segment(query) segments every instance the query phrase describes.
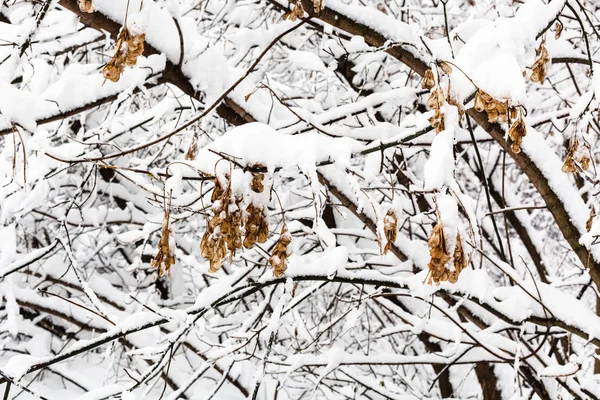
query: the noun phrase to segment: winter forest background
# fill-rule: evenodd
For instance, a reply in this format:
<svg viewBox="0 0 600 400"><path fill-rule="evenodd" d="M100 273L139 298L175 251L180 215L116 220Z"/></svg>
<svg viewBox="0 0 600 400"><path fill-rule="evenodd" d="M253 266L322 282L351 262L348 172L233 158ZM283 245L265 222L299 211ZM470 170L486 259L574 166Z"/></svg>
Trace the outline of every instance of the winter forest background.
<svg viewBox="0 0 600 400"><path fill-rule="evenodd" d="M0 397L8 399L378 399L600 399L600 177L596 160L600 162L600 0L5 0L0 7Z"/></svg>

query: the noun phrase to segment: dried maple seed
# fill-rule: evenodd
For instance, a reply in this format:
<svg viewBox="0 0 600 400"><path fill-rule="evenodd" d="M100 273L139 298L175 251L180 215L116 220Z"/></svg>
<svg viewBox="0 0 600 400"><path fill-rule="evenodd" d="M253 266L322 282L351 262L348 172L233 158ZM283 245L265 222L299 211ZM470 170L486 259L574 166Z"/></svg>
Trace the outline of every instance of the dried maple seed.
<svg viewBox="0 0 600 400"><path fill-rule="evenodd" d="M302 18L304 15L304 10L301 3L297 1L295 3L291 1L291 5L293 5L293 8L292 8L287 12L283 14L282 19L285 20L289 19L292 22L296 21L296 19Z"/></svg>
<svg viewBox="0 0 600 400"><path fill-rule="evenodd" d="M165 212L162 224L162 228L161 237L159 242L157 254L151 262L151 266L158 270L158 274L161 278L166 272L170 275L170 269L175 263L175 259L170 246L169 239L171 232L169 225L170 212L168 208Z"/></svg>
<svg viewBox="0 0 600 400"><path fill-rule="evenodd" d="M522 112L519 112L519 114L509 129L508 135L512 141L511 150L516 154L520 153L520 146L522 142L522 138L527 135L525 122L523 118Z"/></svg>
<svg viewBox="0 0 600 400"><path fill-rule="evenodd" d="M79 0L78 4L80 9L80 11L87 13L91 13L94 11L94 7L92 1L93 0Z"/></svg>
<svg viewBox="0 0 600 400"><path fill-rule="evenodd" d="M475 96L474 105L474 107L477 112L481 112L485 111L485 104L481 95L480 96L480 91L478 91Z"/></svg>
<svg viewBox="0 0 600 400"><path fill-rule="evenodd" d="M286 262L290 254L290 250L288 247L291 242L291 236L288 231L285 225L281 229L280 237L273 250L269 262L273 268L273 272L276 277L282 277L286 269L287 269Z"/></svg>
<svg viewBox="0 0 600 400"><path fill-rule="evenodd" d="M563 30L563 25L558 20L555 25L555 40L558 40L560 37Z"/></svg>
<svg viewBox="0 0 600 400"><path fill-rule="evenodd" d="M456 283L458 279L459 274L467 267L468 263L463 250L461 238L458 232L456 238L456 243L454 253L454 271L451 270L449 280L452 283Z"/></svg>
<svg viewBox="0 0 600 400"><path fill-rule="evenodd" d="M126 66L134 66L137 62L137 58L142 55L144 48L145 34L135 36L130 33L127 28L122 28L118 36L115 49L115 53L111 59L103 69L102 72L105 78L114 82L117 82L124 71Z"/></svg>
<svg viewBox="0 0 600 400"><path fill-rule="evenodd" d="M262 193L264 190L263 179L264 181L264 174L262 173L257 173L253 175L253 178L251 184L251 190L252 190L257 193ZM263 166L258 166L261 167Z"/></svg>
<svg viewBox="0 0 600 400"><path fill-rule="evenodd" d="M314 7L314 11L316 15L319 15L321 10L322 10L323 6L323 0L313 0Z"/></svg>
<svg viewBox="0 0 600 400"><path fill-rule="evenodd" d="M219 179L215 177L215 182L212 196L211 196L213 216L207 223L207 229L203 236L200 246L202 256L210 261L210 272L216 272L222 265L228 249L231 260L235 255L236 250L242 247L242 237L241 233L242 217L242 213L240 208L241 198L235 198L232 193L230 180L228 178L226 189L223 188Z"/></svg>
<svg viewBox="0 0 600 400"><path fill-rule="evenodd" d="M446 248L446 242L443 229L443 224L439 221L433 228L428 242L430 254L430 260L428 267L430 276L429 283L432 281L437 284L441 281L445 280L446 274L445 265L449 262L450 257Z"/></svg>
<svg viewBox="0 0 600 400"><path fill-rule="evenodd" d="M435 81L433 73L431 69L428 69L425 73L424 78L423 76L422 87L423 89L432 90L435 85Z"/></svg>
<svg viewBox="0 0 600 400"><path fill-rule="evenodd" d="M195 136L194 137L185 155L185 159L188 160L193 160L197 157L198 151L197 140Z"/></svg>
<svg viewBox="0 0 600 400"><path fill-rule="evenodd" d="M246 209L246 214L244 218L245 235L243 245L246 248L251 248L256 242L265 243L267 239L268 231L268 224L266 216L262 207L258 207L251 203Z"/></svg>
<svg viewBox="0 0 600 400"><path fill-rule="evenodd" d="M395 214L392 210L389 210L384 218L383 223L383 233L385 237L385 244L382 253L386 255L396 240L397 236L397 218ZM377 238L380 244L380 248L382 242L381 238Z"/></svg>
<svg viewBox="0 0 600 400"><path fill-rule="evenodd" d="M432 231L428 242L430 253L430 261L428 265L429 273L429 284L433 283L438 284L443 281L447 281L451 283L456 283L460 273L467 267L467 262L462 245L460 234L457 234L453 257L454 261L452 271L445 266L450 262L451 258L448 251L442 222L437 222Z"/></svg>
<svg viewBox="0 0 600 400"><path fill-rule="evenodd" d="M567 173L573 173L578 171L577 164L578 162L583 170L587 170L589 167L590 160L588 148L587 146L579 146L579 140L574 140L571 145L567 154L565 158L565 161L561 169L562 172Z"/></svg>
<svg viewBox="0 0 600 400"><path fill-rule="evenodd" d="M433 90L427 102L428 107L434 110L434 115L428 119L432 127L436 128L436 133L439 133L445 129L444 122L444 116L440 109L445 102L445 96L443 90L439 87Z"/></svg>
<svg viewBox="0 0 600 400"><path fill-rule="evenodd" d="M439 110L435 110L434 115L428 119L432 127L436 129L436 133L439 133L445 129L444 118L444 117L440 110L438 109Z"/></svg>
<svg viewBox="0 0 600 400"><path fill-rule="evenodd" d="M441 61L437 64L440 68L445 74L449 75L452 73L452 69L450 65L446 62L445 61Z"/></svg>
<svg viewBox="0 0 600 400"><path fill-rule="evenodd" d="M586 230L588 233L591 229L593 221L596 216L595 206L592 206L588 220L586 222Z"/></svg>
<svg viewBox="0 0 600 400"><path fill-rule="evenodd" d="M532 82L538 82L543 84L545 79L547 75L547 66L550 61L549 55L545 47L545 43L543 39L539 47L536 51L536 53L538 56L532 67L532 74L530 78Z"/></svg>
<svg viewBox="0 0 600 400"><path fill-rule="evenodd" d="M492 96L480 89L475 94L474 105L475 110L479 112L486 112L488 118L488 122L493 123L506 122L508 118L508 100L500 101L493 98Z"/></svg>

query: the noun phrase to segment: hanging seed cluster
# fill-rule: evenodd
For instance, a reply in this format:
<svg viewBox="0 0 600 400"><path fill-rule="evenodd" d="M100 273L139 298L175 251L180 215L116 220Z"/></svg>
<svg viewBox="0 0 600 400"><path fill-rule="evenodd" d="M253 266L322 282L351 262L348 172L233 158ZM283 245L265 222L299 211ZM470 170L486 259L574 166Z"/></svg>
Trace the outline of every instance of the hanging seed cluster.
<svg viewBox="0 0 600 400"><path fill-rule="evenodd" d="M215 177L215 185L211 199L214 216L207 222L207 229L202 238L200 247L202 256L210 261L210 272L215 272L221 268L228 251L230 255L230 260L235 256L235 252L242 247L249 249L258 243L266 243L269 232L268 221L264 206L251 200L242 214L242 197L233 195L231 188L231 180L227 178L227 185L224 189L219 179ZM284 226L279 240L275 246L269 261L273 267L275 276L281 277L286 268L286 261L289 254L288 246L291 241L291 237ZM264 193L264 173L255 173L250 184L250 190L256 194ZM244 229L243 240L242 239L242 228Z"/></svg>
<svg viewBox="0 0 600 400"><path fill-rule="evenodd" d="M545 79L547 75L547 67L550 61L550 58L545 45L544 41L542 41L539 47L536 51L536 56L538 56L532 67L532 73L530 78L532 82L538 82L543 85Z"/></svg>
<svg viewBox="0 0 600 400"><path fill-rule="evenodd" d="M245 236L243 246L248 249L255 245L257 243L266 243L269 231L267 217L266 217L263 206L251 203L247 206L244 218ZM263 179L264 181L264 174L259 173L254 175L251 184L251 190L256 193L262 193L264 190Z"/></svg>
<svg viewBox="0 0 600 400"><path fill-rule="evenodd" d="M228 179L226 188L223 188L218 178L214 179L214 189L211 197L213 216L207 223L207 229L202 238L200 247L202 256L210 261L210 272L215 272L220 269L224 261L228 250L232 259L235 254L236 250L242 247L242 237L241 232L242 216L242 212L240 208L241 198L235 198L232 192L230 179Z"/></svg>
<svg viewBox="0 0 600 400"><path fill-rule="evenodd" d="M273 250L269 262L273 268L273 272L276 277L282 277L287 267L286 263L288 258L291 253L291 249L288 247L291 242L291 236L288 231L286 226L284 225L280 233L280 237Z"/></svg>
<svg viewBox="0 0 600 400"><path fill-rule="evenodd" d="M432 127L436 129L436 135L445 129L444 118L441 108L445 103L446 97L442 88L438 85L436 86L435 78L431 69L428 69L425 73L422 84L422 89L432 90L426 104L428 108L434 110L434 115L428 120Z"/></svg>
<svg viewBox="0 0 600 400"><path fill-rule="evenodd" d="M143 54L144 48L145 34L135 35L131 34L125 26L120 32L117 41L115 54L103 69L102 72L105 79L115 82L119 81L120 77L123 73L126 66L134 66L137 62L137 58Z"/></svg>
<svg viewBox="0 0 600 400"><path fill-rule="evenodd" d="M492 123L507 122L509 110L508 101L501 101L497 100L483 90L479 89L476 94L474 101L474 107L477 112L486 112L488 120L488 122ZM512 119L516 114L516 108L512 107L510 110Z"/></svg>
<svg viewBox="0 0 600 400"><path fill-rule="evenodd" d="M80 11L87 13L91 13L94 11L94 7L92 3L92 0L79 0L78 4L80 9Z"/></svg>
<svg viewBox="0 0 600 400"><path fill-rule="evenodd" d="M383 225L383 232L385 239L385 245L382 252L384 255L387 254L393 244L396 240L397 236L397 217L393 211L389 210L384 218ZM379 243L381 249L381 244L382 240L380 238Z"/></svg>
<svg viewBox="0 0 600 400"><path fill-rule="evenodd" d="M511 146L511 150L516 154L520 153L521 149L520 148L522 141L523 137L527 134L525 121L524 120L522 110L519 108L518 114L512 125L510 126L508 134L512 141Z"/></svg>
<svg viewBox="0 0 600 400"><path fill-rule="evenodd" d="M571 145L565 159L565 161L561 169L565 173L573 173L578 171L577 163L579 164L583 170L588 170L590 162L589 152L586 146L579 146L579 140L574 140Z"/></svg>
<svg viewBox="0 0 600 400"><path fill-rule="evenodd" d="M447 281L451 283L456 283L461 272L466 268L467 262L462 245L460 234L456 235L456 243L453 258L454 269L451 270L445 266L450 262L451 258L447 248L445 236L442 222L437 222L431 233L428 243L430 251L430 261L428 265L429 271L429 284L433 283L438 284L443 281Z"/></svg>
<svg viewBox="0 0 600 400"><path fill-rule="evenodd" d="M290 11L287 12L283 14L282 19L284 20L288 20L288 19L292 22L296 21L297 19L301 19L304 15L304 10L302 5L299 0L293 1L294 0L290 1Z"/></svg>
<svg viewBox="0 0 600 400"><path fill-rule="evenodd" d="M166 273L170 274L171 267L175 264L175 259L170 244L169 239L171 234L171 230L169 226L170 212L167 208L163 219L161 236L158 247L158 252L151 262L151 266L157 269L157 273L161 278Z"/></svg>
<svg viewBox="0 0 600 400"><path fill-rule="evenodd" d="M436 134L438 134L445 129L444 118L441 108L445 103L445 95L441 87L438 87L432 91L430 96L427 102L427 105L429 108L434 110L434 115L428 119L432 127L436 129Z"/></svg>

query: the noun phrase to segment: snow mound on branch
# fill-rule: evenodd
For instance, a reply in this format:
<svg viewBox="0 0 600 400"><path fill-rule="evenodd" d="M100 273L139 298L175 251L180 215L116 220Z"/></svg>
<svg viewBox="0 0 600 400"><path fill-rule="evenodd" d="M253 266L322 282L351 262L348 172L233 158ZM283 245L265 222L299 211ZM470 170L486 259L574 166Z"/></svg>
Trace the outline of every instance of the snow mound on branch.
<svg viewBox="0 0 600 400"><path fill-rule="evenodd" d="M286 168L299 166L304 169L313 170L318 162L330 160L343 164L348 163L352 153L361 149L363 145L353 139L345 138L332 138L314 132L296 135L285 135L262 123L250 123L235 128L220 137L199 152L196 162L191 165L206 173L211 174L215 173L215 166L224 156L233 159L238 163L244 166L251 166L260 164L271 170L281 167ZM220 162L218 167L228 171L229 167L228 163Z"/></svg>
<svg viewBox="0 0 600 400"><path fill-rule="evenodd" d="M564 6L565 0L554 1L547 5L539 0L531 0L522 5L513 18L499 18L493 22L482 26L466 43L460 50L456 58L457 63L476 85L496 98L509 97L521 104L525 104L526 99L525 80L522 73L533 59L536 44L537 34L558 15ZM456 73L452 75L454 89L460 100L471 94L473 87L462 73Z"/></svg>

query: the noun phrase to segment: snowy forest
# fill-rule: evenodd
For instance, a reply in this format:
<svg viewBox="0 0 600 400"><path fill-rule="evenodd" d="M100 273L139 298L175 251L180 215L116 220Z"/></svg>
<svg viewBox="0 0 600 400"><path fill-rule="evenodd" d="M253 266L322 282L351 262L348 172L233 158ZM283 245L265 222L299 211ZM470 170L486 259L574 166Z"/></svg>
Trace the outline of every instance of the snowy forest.
<svg viewBox="0 0 600 400"><path fill-rule="evenodd" d="M4 0L0 6L0 396L4 399L168 400L424 399L521 400L600 399L600 164L600 0Z"/></svg>

